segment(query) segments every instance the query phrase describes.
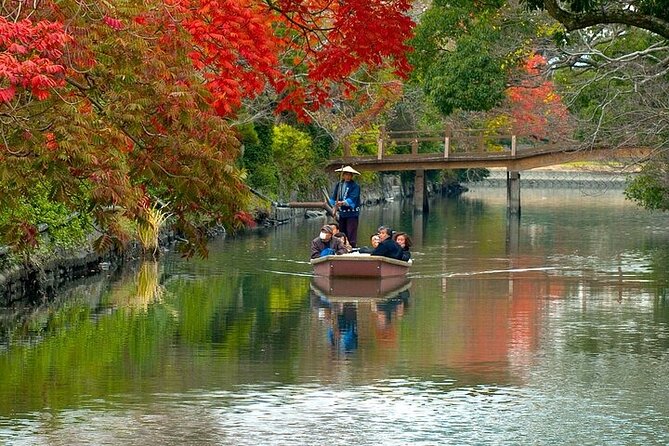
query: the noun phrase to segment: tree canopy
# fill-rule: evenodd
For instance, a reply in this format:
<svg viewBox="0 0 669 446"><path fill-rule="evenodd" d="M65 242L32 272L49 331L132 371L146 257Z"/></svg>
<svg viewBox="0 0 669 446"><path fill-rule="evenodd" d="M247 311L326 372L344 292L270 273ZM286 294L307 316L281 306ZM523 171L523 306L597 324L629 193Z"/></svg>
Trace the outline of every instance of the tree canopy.
<svg viewBox="0 0 669 446"><path fill-rule="evenodd" d="M649 31L669 39L669 9L665 2L656 0L568 0L564 1L552 0L524 0L528 7L545 10L556 20L563 24L568 31L574 31L597 25L616 24L631 26Z"/></svg>
<svg viewBox="0 0 669 446"><path fill-rule="evenodd" d="M334 3L322 0L149 0L142 2L74 0L7 3L0 6L0 202L8 217L1 223L0 241L17 245L35 237L34 227L11 210L21 208L20 198L41 185L48 187L50 200L67 205L71 210L91 214L102 233L100 248L127 238L127 222L141 221L156 200L165 203L176 219L177 227L192 241L201 241L203 222L221 222L230 228L248 221L244 206L248 195L243 172L238 167L240 133L234 120L249 100L266 95L275 113L289 112L308 120L308 111L331 105L331 96L356 91L355 73L390 70L403 77L408 71L406 39L411 35L413 23L406 13L411 5L405 0L347 0ZM203 243L193 243L190 251L203 247Z"/></svg>

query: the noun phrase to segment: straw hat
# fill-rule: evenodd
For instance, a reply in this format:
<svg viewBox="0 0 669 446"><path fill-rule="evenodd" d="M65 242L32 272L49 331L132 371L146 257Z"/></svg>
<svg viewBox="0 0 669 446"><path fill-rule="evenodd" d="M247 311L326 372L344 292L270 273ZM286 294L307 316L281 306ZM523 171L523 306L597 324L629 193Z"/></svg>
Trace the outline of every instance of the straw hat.
<svg viewBox="0 0 669 446"><path fill-rule="evenodd" d="M354 169L349 165L346 166L335 170L335 172L347 172L360 175L360 173Z"/></svg>

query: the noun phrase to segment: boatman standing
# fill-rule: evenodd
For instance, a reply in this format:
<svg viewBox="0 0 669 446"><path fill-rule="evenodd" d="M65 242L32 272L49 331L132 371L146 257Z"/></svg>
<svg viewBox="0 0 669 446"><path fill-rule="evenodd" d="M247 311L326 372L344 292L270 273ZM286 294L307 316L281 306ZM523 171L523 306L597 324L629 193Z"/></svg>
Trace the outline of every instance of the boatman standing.
<svg viewBox="0 0 669 446"><path fill-rule="evenodd" d="M348 165L334 171L341 172L341 181L337 183L329 200L330 205L334 207L338 212L338 219L341 232L345 233L352 247L357 247L357 237L358 223L360 208L360 187L353 179L353 175L360 173Z"/></svg>

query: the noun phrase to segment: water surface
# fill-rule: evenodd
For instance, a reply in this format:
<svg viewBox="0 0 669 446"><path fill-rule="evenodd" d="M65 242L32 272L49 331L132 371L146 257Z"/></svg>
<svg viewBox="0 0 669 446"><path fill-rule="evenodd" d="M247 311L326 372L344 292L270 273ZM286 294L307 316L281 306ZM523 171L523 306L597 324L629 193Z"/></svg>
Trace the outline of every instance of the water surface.
<svg viewBox="0 0 669 446"><path fill-rule="evenodd" d="M332 295L313 277L308 263L309 243L325 220L309 220L241 237L213 241L209 258L184 261L176 254L78 285L41 308L7 309L0 315L0 443L16 445L125 444L333 445L423 444L486 445L490 444L585 445L668 444L669 392L669 307L666 299L669 264L669 233L665 216L642 211L623 199L620 191L523 190L521 219L506 216L505 190L480 189L455 200L432 202L430 214L414 218L409 204L396 203L364 209L359 232L362 241L381 223L412 234L414 265L408 279L371 296Z"/></svg>

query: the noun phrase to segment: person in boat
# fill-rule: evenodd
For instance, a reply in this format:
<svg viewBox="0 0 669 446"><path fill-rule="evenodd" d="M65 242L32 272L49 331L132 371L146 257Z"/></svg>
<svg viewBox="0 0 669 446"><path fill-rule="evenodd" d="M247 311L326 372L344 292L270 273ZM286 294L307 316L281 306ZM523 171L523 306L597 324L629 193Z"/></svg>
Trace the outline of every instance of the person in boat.
<svg viewBox="0 0 669 446"><path fill-rule="evenodd" d="M359 248L359 252L362 253L371 254L375 248L379 245L380 241L380 239L378 233L376 233L371 236L370 241L370 245L369 247L367 246Z"/></svg>
<svg viewBox="0 0 669 446"><path fill-rule="evenodd" d="M403 249L392 237L393 230L382 225L378 230L380 241L379 245L372 251L371 255L383 256L399 260L402 260L403 254Z"/></svg>
<svg viewBox="0 0 669 446"><path fill-rule="evenodd" d="M340 231L339 224L336 222L331 222L327 224L333 229L333 236L341 239L344 245L347 249L347 252L352 252L353 248L350 244L348 239L346 236L346 234Z"/></svg>
<svg viewBox="0 0 669 446"><path fill-rule="evenodd" d="M328 255L335 255L344 254L347 252L345 247L339 238L333 237L333 232L332 227L328 225L325 225L321 228L319 236L312 240L311 245L311 259L322 257Z"/></svg>
<svg viewBox="0 0 669 446"><path fill-rule="evenodd" d="M411 257L410 248L412 244L411 240L408 234L404 232L398 231L393 234L393 239L399 244L403 251L402 259L401 260L405 261L409 261Z"/></svg>
<svg viewBox="0 0 669 446"><path fill-rule="evenodd" d="M334 232L333 237L340 239L345 248L346 248L346 252L349 253L353 251L353 247L351 246L347 237L343 232Z"/></svg>
<svg viewBox="0 0 669 446"><path fill-rule="evenodd" d="M346 166L335 171L341 172L341 181L337 183L329 199L329 203L338 213L339 230L346 234L352 247L357 247L357 238L358 222L360 210L360 187L353 179L353 175L360 173L350 166Z"/></svg>

